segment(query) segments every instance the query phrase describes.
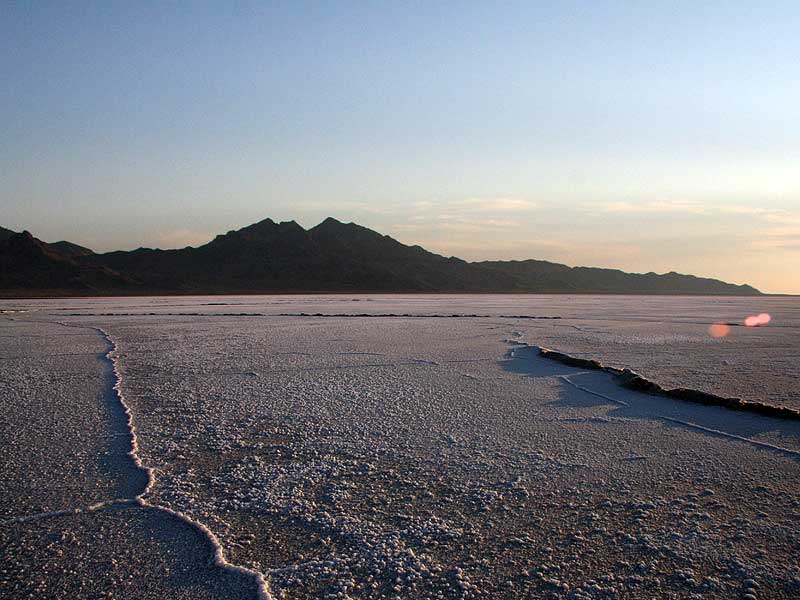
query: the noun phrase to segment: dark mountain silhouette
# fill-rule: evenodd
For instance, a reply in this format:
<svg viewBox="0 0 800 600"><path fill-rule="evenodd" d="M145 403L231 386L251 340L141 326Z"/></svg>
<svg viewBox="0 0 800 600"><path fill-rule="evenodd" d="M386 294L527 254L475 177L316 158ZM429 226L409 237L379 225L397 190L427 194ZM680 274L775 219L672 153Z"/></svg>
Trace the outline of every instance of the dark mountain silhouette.
<svg viewBox="0 0 800 600"><path fill-rule="evenodd" d="M2 241L16 234L14 231L0 227L0 241Z"/></svg>
<svg viewBox="0 0 800 600"><path fill-rule="evenodd" d="M10 230L3 230L0 240L0 289L4 295L26 295L32 292L47 294L106 293L110 291L131 286L133 281L101 265L75 260L85 255L76 255L73 248L81 248L75 245L50 245L35 238L28 232L4 234Z"/></svg>
<svg viewBox="0 0 800 600"><path fill-rule="evenodd" d="M58 241L60 242L50 243L49 246L61 254L70 257L87 256L95 253L91 249L66 241Z"/></svg>
<svg viewBox="0 0 800 600"><path fill-rule="evenodd" d="M132 276L145 288L164 291L250 292L255 290L344 291L488 291L515 288L515 278L494 270L477 267L456 258L445 258L418 247L408 247L391 238L354 224L344 224L330 218L308 231L293 221L280 223L267 220L218 236L206 245L178 250L139 249L132 252L114 252L88 258L92 262Z"/></svg>
<svg viewBox="0 0 800 600"><path fill-rule="evenodd" d="M293 221L276 223L269 219L220 235L202 247L165 250L143 248L99 254L69 241L47 244L25 232L18 234L0 228L0 293L5 295L58 294L250 293L322 291L427 292L509 292L760 295L755 288L674 273L631 274L616 270L567 266L543 261L490 261L469 263L457 258L440 256L417 246L408 246L355 223L344 224L330 217L308 231Z"/></svg>
<svg viewBox="0 0 800 600"><path fill-rule="evenodd" d="M483 261L475 264L500 271L515 277L524 288L535 288L542 292L572 292L581 293L587 290L597 293L675 294L744 295L760 294L758 290L747 285L734 285L716 279L704 278L672 272L661 274L650 272L645 274L629 273L614 269L583 267L571 267L561 264L535 260L521 261Z"/></svg>

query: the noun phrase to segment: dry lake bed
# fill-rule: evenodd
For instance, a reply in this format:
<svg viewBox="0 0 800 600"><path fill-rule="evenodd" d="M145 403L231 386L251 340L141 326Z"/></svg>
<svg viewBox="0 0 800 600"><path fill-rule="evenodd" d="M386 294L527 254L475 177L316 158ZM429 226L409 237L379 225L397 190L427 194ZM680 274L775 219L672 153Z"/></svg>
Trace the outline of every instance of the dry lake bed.
<svg viewBox="0 0 800 600"><path fill-rule="evenodd" d="M412 598L800 598L800 420L687 402L626 389L610 373L562 364L540 356L539 346L636 372L665 388L683 388L800 411L800 299L778 298L473 295L339 295L0 300L0 598ZM770 322L746 328L746 317L767 314Z"/></svg>

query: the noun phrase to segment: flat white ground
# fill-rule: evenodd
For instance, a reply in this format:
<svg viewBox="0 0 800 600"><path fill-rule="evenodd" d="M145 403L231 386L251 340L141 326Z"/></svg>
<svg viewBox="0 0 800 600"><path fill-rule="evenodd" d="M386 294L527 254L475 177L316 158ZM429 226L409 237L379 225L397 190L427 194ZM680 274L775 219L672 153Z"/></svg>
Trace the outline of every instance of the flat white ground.
<svg viewBox="0 0 800 600"><path fill-rule="evenodd" d="M0 309L29 311L0 317L1 440L7 451L0 476L0 510L6 519L136 496L143 483L116 440L130 441L107 387L115 381L103 356L108 349L94 327L101 327L116 344L120 386L137 427L138 457L156 476L145 498L153 506L171 508L206 526L217 536L229 562L263 573L274 597L303 598L747 597L797 597L800 587L800 423L647 396L621 389L606 374L570 368L539 358L528 342L635 368L659 382L798 407L799 304L792 299L453 296L276 297L161 298L3 302ZM256 593L248 577L208 564L209 542L185 524L148 507L115 506L91 512L12 523L2 534L0 594L88 597L101 590L120 597L251 597ZM765 328L732 327L728 338L711 339L707 325L769 311L774 321ZM358 314L418 316L343 317Z"/></svg>

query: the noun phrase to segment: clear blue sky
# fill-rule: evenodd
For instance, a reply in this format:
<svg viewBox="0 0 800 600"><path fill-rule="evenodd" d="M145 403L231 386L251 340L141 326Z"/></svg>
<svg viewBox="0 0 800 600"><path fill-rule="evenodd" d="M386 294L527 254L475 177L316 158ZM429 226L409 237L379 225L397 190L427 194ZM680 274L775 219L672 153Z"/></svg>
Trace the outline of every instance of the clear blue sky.
<svg viewBox="0 0 800 600"><path fill-rule="evenodd" d="M406 242L471 259L532 257L641 271L676 270L752 283L768 291L800 292L800 4L740 2L581 2L537 3L335 2L287 3L3 2L0 12L0 224L51 241L65 238L100 250L146 246L172 247L200 243L220 232L269 217L312 225L328 215L370 226Z"/></svg>

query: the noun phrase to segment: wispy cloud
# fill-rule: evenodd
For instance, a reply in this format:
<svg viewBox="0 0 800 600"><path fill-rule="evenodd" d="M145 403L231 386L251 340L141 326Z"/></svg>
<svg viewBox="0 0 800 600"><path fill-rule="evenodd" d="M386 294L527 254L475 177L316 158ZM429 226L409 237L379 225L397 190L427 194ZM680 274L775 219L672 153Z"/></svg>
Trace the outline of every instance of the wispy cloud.
<svg viewBox="0 0 800 600"><path fill-rule="evenodd" d="M587 211L597 211L609 213L618 213L622 214L631 213L679 213L704 214L709 210L701 203L690 201L675 200L673 201L651 201L643 202L613 201L598 203L584 204L583 209Z"/></svg>
<svg viewBox="0 0 800 600"><path fill-rule="evenodd" d="M493 213L499 213L529 211L537 208L537 205L531 201L519 198L503 197L496 197L492 198L471 198L447 202L446 206L459 209L468 212Z"/></svg>
<svg viewBox="0 0 800 600"><path fill-rule="evenodd" d="M391 227L397 231L436 231L454 233L480 233L518 227L519 223L515 221L506 219L470 219L449 215L438 215L432 219L414 219L413 222L396 224Z"/></svg>
<svg viewBox="0 0 800 600"><path fill-rule="evenodd" d="M771 249L800 250L800 225L795 226L786 226L766 228L757 231L755 236L750 245L756 249Z"/></svg>
<svg viewBox="0 0 800 600"><path fill-rule="evenodd" d="M421 201L411 204L410 214L404 215L403 221L395 223L391 228L395 231L425 233L427 238L435 238L436 233L444 235L451 241L455 237L498 231L519 227L521 213L536 211L538 204L522 198L502 197L477 198L470 198L434 201Z"/></svg>
<svg viewBox="0 0 800 600"><path fill-rule="evenodd" d="M762 215L769 219L771 217L786 214L783 209L768 208L755 206L739 205L732 205L720 207L721 211L733 214L748 215Z"/></svg>
<svg viewBox="0 0 800 600"><path fill-rule="evenodd" d="M320 212L330 216L344 215L350 213L376 215L385 215L393 213L397 210L391 206L356 201L348 202L339 201L334 203L324 202L306 202L298 203L297 208L307 211Z"/></svg>
<svg viewBox="0 0 800 600"><path fill-rule="evenodd" d="M800 216L785 210L771 212L765 215L762 222L763 226L755 230L750 246L758 250L780 250L793 251L800 250Z"/></svg>
<svg viewBox="0 0 800 600"><path fill-rule="evenodd" d="M510 213L517 213L536 210L539 204L526 199L502 196L504 197L475 197L444 200L419 201L411 204L411 210L414 215L429 214L456 214L460 215L473 214L489 214L500 215Z"/></svg>
<svg viewBox="0 0 800 600"><path fill-rule="evenodd" d="M768 238L755 240L751 243L751 247L755 249L766 250L800 250L800 237L795 238Z"/></svg>
<svg viewBox="0 0 800 600"><path fill-rule="evenodd" d="M793 214L788 211L781 210L779 211L774 211L765 216L765 220L769 223L781 225L796 225L800 226L800 215Z"/></svg>
<svg viewBox="0 0 800 600"><path fill-rule="evenodd" d="M598 212L624 214L666 214L717 215L727 214L732 215L755 216L778 220L784 218L788 213L783 209L752 205L707 203L691 200L659 200L657 201L612 201L581 204L581 209L586 212Z"/></svg>

